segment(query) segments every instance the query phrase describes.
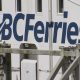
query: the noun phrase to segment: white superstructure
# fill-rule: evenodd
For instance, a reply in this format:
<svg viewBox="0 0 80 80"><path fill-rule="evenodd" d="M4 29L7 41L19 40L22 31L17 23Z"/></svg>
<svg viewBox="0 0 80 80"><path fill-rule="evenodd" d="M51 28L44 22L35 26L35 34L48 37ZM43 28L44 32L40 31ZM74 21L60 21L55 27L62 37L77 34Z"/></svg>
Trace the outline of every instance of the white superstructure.
<svg viewBox="0 0 80 80"><path fill-rule="evenodd" d="M14 18L17 13L22 13L26 15L27 14L35 14L35 19L31 19L30 24L32 25L36 25L34 24L38 21L42 21L44 24L45 29L46 27L45 22L49 22L49 0L0 0L0 23L2 22L3 18L4 17L2 17L4 13L10 13L13 17ZM52 0L52 21L55 22L67 22L68 25L71 22L75 22L79 25L77 26L80 27L80 19L79 21L80 13L80 0ZM7 43L11 44L11 47L14 48L20 48L20 44L23 43L34 43L36 46L38 50L49 50L50 48L49 41L47 42L44 41L45 34L41 34L38 36L43 37L43 42L38 42L34 39L34 35L33 31L30 31L28 35L28 41L18 41L15 39L13 33L10 39L8 40L2 40L2 42L5 41ZM50 72L50 56L41 55L39 56L38 57L38 80L47 80L47 78ZM12 75L12 80L15 80L16 75L18 76L18 80L20 80L20 54L13 54L15 53L11 54L11 59ZM57 36L58 34L57 38L57 42L56 43L52 43L52 50L59 50L59 46L67 46L71 45L67 38L67 33L65 38L65 42L63 45L61 42L62 37L63 27L59 29L58 28ZM19 35L23 35L25 31L25 28L26 16L24 20L19 20L19 21L17 25L17 31ZM53 67L59 58L60 57L54 57L53 55ZM68 11L68 18L64 18L64 11ZM54 80L59 80L59 78L61 75L61 71L60 71L57 78ZM53 33L49 32L49 33L54 34L54 28L52 32ZM74 39L77 37L75 36L71 38ZM79 39L80 38L78 34L77 39ZM77 40L75 44L78 43L78 40ZM74 28L71 30L75 31ZM55 36L52 36L52 40L54 37ZM17 69L18 69L16 73L15 70ZM6 34L8 33L6 30ZM38 28L41 29L41 27Z"/></svg>

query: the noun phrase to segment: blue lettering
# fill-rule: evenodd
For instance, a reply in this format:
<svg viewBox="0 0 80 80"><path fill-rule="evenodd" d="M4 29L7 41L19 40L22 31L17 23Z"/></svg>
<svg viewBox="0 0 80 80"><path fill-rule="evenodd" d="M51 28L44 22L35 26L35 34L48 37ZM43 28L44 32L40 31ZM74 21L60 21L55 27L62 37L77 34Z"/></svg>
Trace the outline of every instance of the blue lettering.
<svg viewBox="0 0 80 80"><path fill-rule="evenodd" d="M17 32L17 24L20 19L24 20L25 15L21 13L18 13L15 18L13 24L13 30L14 36L17 41L22 41L23 39L23 35L19 36ZM21 27L21 26L20 25L20 27Z"/></svg>
<svg viewBox="0 0 80 80"><path fill-rule="evenodd" d="M25 36L24 41L27 41L28 40L28 36L29 30L33 30L33 25L30 25L30 19L34 19L35 17L35 15L33 14L27 14L26 19L26 23L25 32Z"/></svg>
<svg viewBox="0 0 80 80"><path fill-rule="evenodd" d="M34 36L37 42L42 42L43 41L43 37L39 37L38 34L44 34L44 26L43 22L39 21L35 24L34 32ZM42 29L39 29L40 28Z"/></svg>
<svg viewBox="0 0 80 80"><path fill-rule="evenodd" d="M67 32L67 38L69 43L72 44L76 44L77 43L77 39L72 39L71 36L78 36L78 25L74 22L73 22L69 24ZM74 31L70 30L73 28L76 30Z"/></svg>
<svg viewBox="0 0 80 80"><path fill-rule="evenodd" d="M48 42L49 32L49 28L53 28L53 24L55 23L52 22L46 22L46 26L45 35L45 42Z"/></svg>
<svg viewBox="0 0 80 80"><path fill-rule="evenodd" d="M2 38L1 38L2 40L9 40L11 38L11 35L12 35L11 23L12 24L12 17L11 14L3 14L3 21L2 24L5 24L3 26L1 26L2 28L1 32L2 32ZM6 35L6 30L8 30L8 34ZM7 21L7 20L9 20ZM9 22L8 21L9 21ZM8 24L7 24L8 23Z"/></svg>
<svg viewBox="0 0 80 80"><path fill-rule="evenodd" d="M57 35L59 28L62 28L62 22L57 23L59 22L55 22L54 31L53 42L54 43L58 42L57 41Z"/></svg>

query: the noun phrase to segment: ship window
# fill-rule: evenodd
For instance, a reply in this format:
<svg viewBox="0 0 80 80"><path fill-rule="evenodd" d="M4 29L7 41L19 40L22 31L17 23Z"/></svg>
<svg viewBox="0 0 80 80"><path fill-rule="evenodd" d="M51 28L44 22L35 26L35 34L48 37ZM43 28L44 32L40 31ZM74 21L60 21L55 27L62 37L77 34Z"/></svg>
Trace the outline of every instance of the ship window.
<svg viewBox="0 0 80 80"><path fill-rule="evenodd" d="M63 13L63 4L64 6L63 0L58 0L58 13Z"/></svg>
<svg viewBox="0 0 80 80"><path fill-rule="evenodd" d="M2 0L0 0L0 11L2 11Z"/></svg>
<svg viewBox="0 0 80 80"><path fill-rule="evenodd" d="M42 0L37 0L37 12L42 12Z"/></svg>
<svg viewBox="0 0 80 80"><path fill-rule="evenodd" d="M21 11L21 0L17 0L17 11Z"/></svg>

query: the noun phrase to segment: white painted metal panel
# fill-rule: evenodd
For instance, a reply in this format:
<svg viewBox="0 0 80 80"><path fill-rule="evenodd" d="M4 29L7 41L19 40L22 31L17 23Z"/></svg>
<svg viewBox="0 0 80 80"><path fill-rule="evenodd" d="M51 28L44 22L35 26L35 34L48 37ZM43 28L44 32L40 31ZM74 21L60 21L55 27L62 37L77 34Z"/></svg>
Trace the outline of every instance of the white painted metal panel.
<svg viewBox="0 0 80 80"><path fill-rule="evenodd" d="M12 80L20 80L20 71L14 72L13 70L12 72Z"/></svg>
<svg viewBox="0 0 80 80"><path fill-rule="evenodd" d="M20 54L11 54L11 58L12 64L11 62L11 67L16 68L20 68Z"/></svg>
<svg viewBox="0 0 80 80"><path fill-rule="evenodd" d="M37 68L36 66L37 62L36 60L28 60L24 59L26 60L22 60L21 65L21 80L38 80L36 79L37 77L36 73L37 74L36 72Z"/></svg>
<svg viewBox="0 0 80 80"><path fill-rule="evenodd" d="M15 0L6 0L8 1L2 0L2 12L13 13L15 12Z"/></svg>
<svg viewBox="0 0 80 80"><path fill-rule="evenodd" d="M39 80L47 80L48 76L49 76L49 72L39 72Z"/></svg>

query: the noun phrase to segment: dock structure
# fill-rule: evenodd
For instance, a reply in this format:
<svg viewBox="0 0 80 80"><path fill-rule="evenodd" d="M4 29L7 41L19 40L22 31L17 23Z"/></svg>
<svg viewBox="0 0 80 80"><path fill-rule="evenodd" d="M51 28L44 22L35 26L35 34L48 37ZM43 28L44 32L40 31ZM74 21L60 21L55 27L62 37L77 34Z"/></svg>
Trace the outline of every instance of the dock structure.
<svg viewBox="0 0 80 80"><path fill-rule="evenodd" d="M53 51L49 50L43 50L29 49L24 49L10 48L11 47L7 48L3 45L5 44L0 44L0 57L1 55L0 60L0 64L1 62L0 67L0 77L1 75L0 79L3 80L4 73L3 75L4 71L5 73L4 66L4 61L2 59L5 52L5 54L14 53L24 54L33 55L47 55L60 56L60 58L56 65L51 71L51 72L47 80L54 80L56 76L60 69L61 67L62 69L62 75L61 79L58 80L80 80L80 75L79 77L80 73L80 44L79 44L74 47L60 47L61 50L60 51L54 50L56 51L51 50ZM69 79L69 76L71 76L71 79Z"/></svg>

